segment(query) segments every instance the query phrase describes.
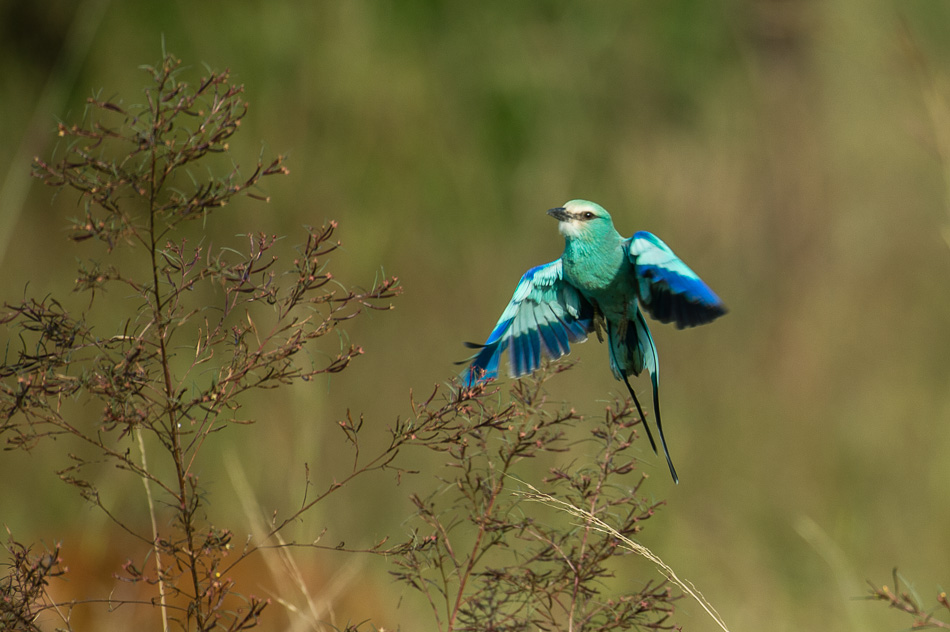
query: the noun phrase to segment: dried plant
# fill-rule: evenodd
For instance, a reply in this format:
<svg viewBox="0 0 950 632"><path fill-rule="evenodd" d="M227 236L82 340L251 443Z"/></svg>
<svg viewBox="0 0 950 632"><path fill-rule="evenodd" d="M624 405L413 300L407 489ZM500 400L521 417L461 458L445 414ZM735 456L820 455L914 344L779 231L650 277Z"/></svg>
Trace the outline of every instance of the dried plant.
<svg viewBox="0 0 950 632"><path fill-rule="evenodd" d="M241 401L249 393L344 370L362 350L353 344L330 352L312 346L365 308L389 309L388 299L398 294L396 278L385 280L368 291L345 289L327 270L327 256L339 246L333 238L336 223L310 230L288 266L282 260L276 236L246 233L243 250L210 247L200 230L197 244L189 243L185 224L206 219L240 197L267 199L260 191L261 181L287 172L282 157L258 162L247 176L232 164L215 176L248 109L241 86L232 83L227 72L209 74L193 85L181 80L181 62L169 55L152 68L143 106L126 106L115 100L90 99L83 124L58 126L65 145L56 160L35 159L34 174L51 188L78 193L79 217L73 221L71 237L75 242L103 243L108 264L90 258L81 265L74 288L85 300L28 297L7 306L0 320L10 333L0 371L0 434L8 448L28 450L49 437L72 438L71 463L57 474L99 508L120 528L149 547L119 572L120 580L155 586L164 630L173 623L183 630L246 629L256 624L266 601L237 594L224 559L233 547L231 530L208 524L205 509L208 499L198 475L204 447L217 431L251 421L240 416ZM87 470L104 462L142 480L150 509L151 532L142 532L131 517L116 513ZM22 575L15 543L9 612L35 615L36 608L50 608ZM72 412L71 401L100 403L101 417L92 424ZM99 307L106 292L132 298ZM71 604L62 619L69 628ZM158 453L162 467L149 467ZM103 323L116 328L106 334Z"/></svg>
<svg viewBox="0 0 950 632"><path fill-rule="evenodd" d="M608 406L602 423L592 426L588 439L573 441L575 427L582 419L575 411L549 402L543 388L547 375L514 382L508 401L482 386L460 390L436 406L436 393L414 408L414 415L396 428L397 435L410 437L414 445L443 454L446 462L435 489L426 495L413 495L417 523L412 546L396 557L395 577L423 594L441 631L477 630L482 631L561 630L602 632L632 628L673 629L668 622L676 596L668 583L648 581L632 592L612 582L619 559L632 554L615 534L629 538L638 533L662 503L646 500L640 490L647 477L638 471L632 448L640 420L628 400ZM519 483L518 478L536 470L540 460L549 463L545 484L556 498L616 525L613 535L558 511L544 513L538 504L529 510L517 492L531 487Z"/></svg>
<svg viewBox="0 0 950 632"><path fill-rule="evenodd" d="M901 576L895 567L893 574L893 591L886 585L878 586L870 581L870 595L866 598L887 603L890 607L910 615L913 619L912 629L950 629L950 622L936 617L935 612L939 610L943 612L946 619L950 613L950 604L946 592L940 592L936 599L936 605L930 608L926 608L921 605L921 599L910 589L901 587L902 583L906 585L906 581L902 582Z"/></svg>
<svg viewBox="0 0 950 632"><path fill-rule="evenodd" d="M0 630L37 631L41 629L35 625L37 606L47 600L46 591L50 579L62 576L66 571L60 558L60 548L58 544L51 550L47 549L41 554L32 554L28 548L10 539L5 549L10 557L8 564L9 571L6 576L0 579Z"/></svg>

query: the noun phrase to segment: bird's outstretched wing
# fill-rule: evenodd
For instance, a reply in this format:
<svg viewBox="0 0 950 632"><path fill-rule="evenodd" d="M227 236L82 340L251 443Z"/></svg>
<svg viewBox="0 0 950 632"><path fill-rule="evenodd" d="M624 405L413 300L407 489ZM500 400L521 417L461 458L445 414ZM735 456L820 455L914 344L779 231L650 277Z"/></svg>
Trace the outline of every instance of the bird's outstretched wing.
<svg viewBox="0 0 950 632"><path fill-rule="evenodd" d="M652 317L664 323L674 322L679 329L705 324L725 314L727 310L719 298L684 262L680 260L666 244L654 235L645 231L639 231L624 242L637 277L641 304Z"/></svg>
<svg viewBox="0 0 950 632"><path fill-rule="evenodd" d="M517 378L541 367L542 358L557 359L570 352L570 343L584 342L593 326L594 308L572 285L563 279L561 261L559 260L530 269L522 277L511 300L484 345L465 343L470 347L480 349L460 377L466 386L497 377L501 355L509 347L510 375Z"/></svg>

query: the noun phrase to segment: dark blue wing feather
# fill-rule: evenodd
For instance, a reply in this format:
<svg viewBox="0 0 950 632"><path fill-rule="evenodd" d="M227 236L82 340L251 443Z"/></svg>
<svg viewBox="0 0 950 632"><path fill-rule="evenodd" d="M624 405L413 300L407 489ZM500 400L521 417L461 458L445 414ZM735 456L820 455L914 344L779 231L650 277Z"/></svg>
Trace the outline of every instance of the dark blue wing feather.
<svg viewBox="0 0 950 632"><path fill-rule="evenodd" d="M684 262L679 259L667 245L654 235L642 230L625 241L626 248L638 279L639 296L641 304L652 317L664 323L675 322L678 328L690 327L705 324L725 314L727 310L719 298Z"/></svg>
<svg viewBox="0 0 950 632"><path fill-rule="evenodd" d="M561 326L539 327L539 329L546 354L550 357L561 357L570 351L569 341L566 329L561 322ZM560 321L553 309L548 306L546 314L549 320L555 320Z"/></svg>
<svg viewBox="0 0 950 632"><path fill-rule="evenodd" d="M460 377L466 386L498 376L500 356L509 349L510 376L519 377L537 370L545 358L554 360L570 352L570 343L584 342L592 326L594 311L592 305L571 285L563 279L561 260L532 268L522 276L512 298L486 342L472 359L471 363Z"/></svg>

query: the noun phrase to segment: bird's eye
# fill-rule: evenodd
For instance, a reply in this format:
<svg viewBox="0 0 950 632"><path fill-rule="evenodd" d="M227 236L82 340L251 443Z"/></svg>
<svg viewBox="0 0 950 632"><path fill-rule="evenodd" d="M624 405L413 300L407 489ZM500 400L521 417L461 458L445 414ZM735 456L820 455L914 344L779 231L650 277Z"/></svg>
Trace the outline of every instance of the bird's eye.
<svg viewBox="0 0 950 632"><path fill-rule="evenodd" d="M583 219L588 220L592 219L596 217L594 213L588 211L583 214Z"/></svg>

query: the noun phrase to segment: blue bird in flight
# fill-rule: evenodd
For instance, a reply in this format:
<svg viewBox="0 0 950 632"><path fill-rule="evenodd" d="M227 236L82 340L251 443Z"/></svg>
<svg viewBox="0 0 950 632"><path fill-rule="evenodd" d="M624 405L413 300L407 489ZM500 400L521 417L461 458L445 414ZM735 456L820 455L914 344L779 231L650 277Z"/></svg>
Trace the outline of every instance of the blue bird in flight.
<svg viewBox="0 0 950 632"><path fill-rule="evenodd" d="M616 379L624 382L633 399L655 454L658 449L628 377L648 370L652 383L656 425L674 483L678 480L663 433L659 407L657 350L640 307L661 323L674 322L679 329L707 324L727 312L721 300L665 243L649 232L640 231L625 239L615 229L610 214L598 204L583 200L574 200L546 212L558 221L559 230L565 239L565 250L558 260L532 268L523 275L511 299L485 344L466 343L468 347L479 349L460 378L466 388L498 376L501 353L509 349L509 376L516 378L539 369L544 358L555 360L570 352L570 344L584 342L592 331L602 340L606 329L611 369Z"/></svg>

